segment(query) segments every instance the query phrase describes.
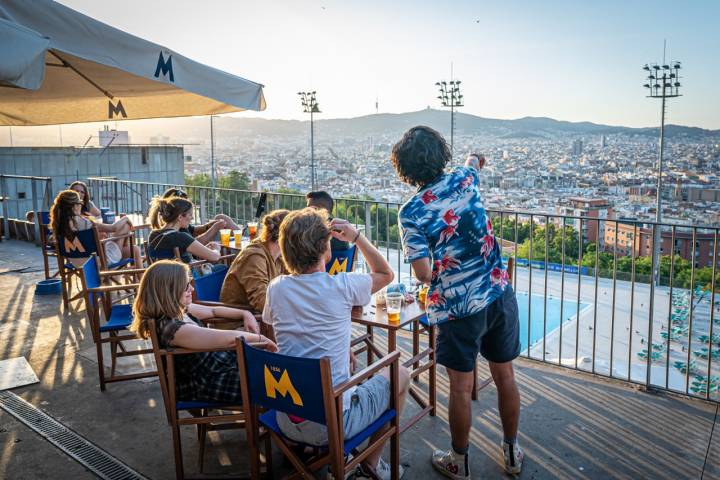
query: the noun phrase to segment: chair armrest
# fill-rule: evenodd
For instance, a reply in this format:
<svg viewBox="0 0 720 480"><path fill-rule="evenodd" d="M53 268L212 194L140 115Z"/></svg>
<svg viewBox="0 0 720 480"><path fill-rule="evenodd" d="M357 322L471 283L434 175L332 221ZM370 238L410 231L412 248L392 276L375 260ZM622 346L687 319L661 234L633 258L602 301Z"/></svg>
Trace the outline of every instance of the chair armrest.
<svg viewBox="0 0 720 480"><path fill-rule="evenodd" d="M333 395L337 397L341 395L349 389L360 384L360 383L390 364L399 362L400 351L395 351L390 353L354 375L334 389Z"/></svg>
<svg viewBox="0 0 720 480"><path fill-rule="evenodd" d="M121 240L134 237L135 236L131 233L133 232L125 234L116 236L107 237L107 238L101 240L101 243L106 243L110 241Z"/></svg>
<svg viewBox="0 0 720 480"><path fill-rule="evenodd" d="M107 292L127 290L138 289L140 285L138 284L126 284L124 285L108 285L97 287L91 288L87 288L88 292L97 293L102 293Z"/></svg>
<svg viewBox="0 0 720 480"><path fill-rule="evenodd" d="M115 270L101 271L99 276L113 276L124 275L143 274L147 269L123 269L121 270Z"/></svg>
<svg viewBox="0 0 720 480"><path fill-rule="evenodd" d="M196 300L192 302L199 305L214 307L225 307L245 310L249 311L255 315L256 319L261 320L261 311L259 314L257 311L253 310L252 306L245 304L235 304L219 302L211 301Z"/></svg>

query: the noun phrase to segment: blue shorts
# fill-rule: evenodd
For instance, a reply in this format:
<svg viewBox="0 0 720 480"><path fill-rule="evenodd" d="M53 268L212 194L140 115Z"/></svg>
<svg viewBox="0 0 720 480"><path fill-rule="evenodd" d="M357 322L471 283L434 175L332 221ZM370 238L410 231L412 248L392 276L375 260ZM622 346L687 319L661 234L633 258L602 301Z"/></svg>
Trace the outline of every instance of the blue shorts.
<svg viewBox="0 0 720 480"><path fill-rule="evenodd" d="M461 372L469 372L473 370L478 352L487 360L496 363L503 363L514 360L520 352L518 304L513 289L509 284L502 295L480 312L470 316L449 321L438 325L437 350L437 362L445 367Z"/></svg>
<svg viewBox="0 0 720 480"><path fill-rule="evenodd" d="M344 433L346 439L352 438L370 425L376 420L390 407L390 381L382 375L376 375L357 387L353 393L349 406L343 411ZM324 425L307 420L299 423L294 423L283 413L278 412L276 417L279 426L284 435L293 441L315 446L327 445L328 441L327 429Z"/></svg>

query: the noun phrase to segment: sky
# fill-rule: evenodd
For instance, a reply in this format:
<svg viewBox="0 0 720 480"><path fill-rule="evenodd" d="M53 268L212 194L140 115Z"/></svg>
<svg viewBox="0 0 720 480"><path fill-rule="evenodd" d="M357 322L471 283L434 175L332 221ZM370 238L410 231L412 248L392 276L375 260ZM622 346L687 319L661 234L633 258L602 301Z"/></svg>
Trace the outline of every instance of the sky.
<svg viewBox="0 0 720 480"><path fill-rule="evenodd" d="M683 61L682 97L669 101L667 122L720 130L720 96L717 85L720 73L719 1L555 1L455 1L451 2L351 0L202 0L60 0L64 4L118 28L163 45L193 59L265 85L268 108L263 112L245 112L233 115L291 119L304 119L297 91L316 90L322 118L345 118L375 113L376 97L380 112L398 113L439 106L436 82L453 76L461 81L465 104L461 111L485 117L509 119L531 116L637 127L659 124L660 100L645 98L643 65L663 58L663 40L667 40L667 59Z"/></svg>

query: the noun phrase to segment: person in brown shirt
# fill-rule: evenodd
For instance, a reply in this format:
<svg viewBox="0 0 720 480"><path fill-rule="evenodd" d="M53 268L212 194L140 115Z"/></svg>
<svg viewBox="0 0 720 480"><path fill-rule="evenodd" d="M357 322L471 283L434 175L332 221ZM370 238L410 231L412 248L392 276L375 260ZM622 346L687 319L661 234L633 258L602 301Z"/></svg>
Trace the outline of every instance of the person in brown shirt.
<svg viewBox="0 0 720 480"><path fill-rule="evenodd" d="M275 210L264 216L262 220L262 228L259 238L254 241L235 258L224 281L220 296L220 301L226 304L247 307L256 312L262 312L265 302L267 288L270 281L281 274L283 269L278 239L281 222L289 212L288 210Z"/></svg>

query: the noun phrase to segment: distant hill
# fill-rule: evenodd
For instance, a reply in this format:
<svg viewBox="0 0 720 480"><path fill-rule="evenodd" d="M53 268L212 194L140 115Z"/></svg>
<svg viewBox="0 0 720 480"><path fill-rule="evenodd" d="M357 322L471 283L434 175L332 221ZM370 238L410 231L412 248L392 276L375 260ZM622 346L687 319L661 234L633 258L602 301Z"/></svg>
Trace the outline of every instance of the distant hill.
<svg viewBox="0 0 720 480"><path fill-rule="evenodd" d="M456 133L464 134L490 135L508 139L517 138L550 138L557 135L584 135L623 134L655 137L659 136L659 127L635 128L597 124L589 122L575 122L561 121L544 117L525 117L511 120L491 119L459 112L456 115ZM445 133L449 130L449 111L428 108L420 111L397 114L383 113L345 119L317 119L315 133L320 137L330 136L337 137L360 137L385 134L397 136L412 126L426 125ZM224 117L216 119L216 127L221 135L256 136L283 136L308 135L308 121L288 120L272 120L253 118ZM666 137L682 137L696 139L720 139L720 130L713 130L677 125L666 125Z"/></svg>

